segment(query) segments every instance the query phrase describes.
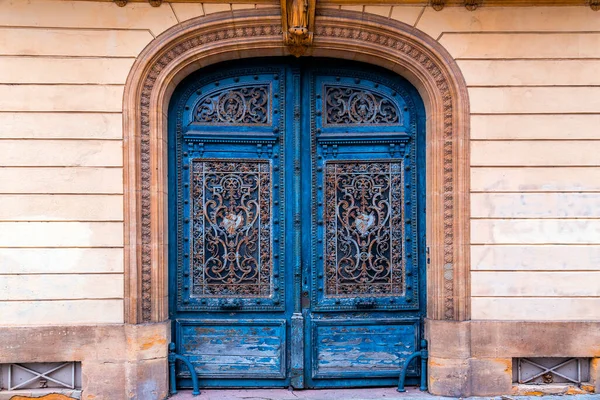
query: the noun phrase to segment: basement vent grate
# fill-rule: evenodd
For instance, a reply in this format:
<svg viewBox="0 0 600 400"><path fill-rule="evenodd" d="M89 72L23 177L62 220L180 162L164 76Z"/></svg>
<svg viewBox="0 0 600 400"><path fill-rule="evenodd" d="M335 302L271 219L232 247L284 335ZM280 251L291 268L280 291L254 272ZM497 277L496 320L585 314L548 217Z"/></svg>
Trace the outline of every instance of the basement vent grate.
<svg viewBox="0 0 600 400"><path fill-rule="evenodd" d="M535 384L540 385L557 383L570 384L578 384L589 381L590 375L590 358L548 358L517 358L513 359L513 382L521 384Z"/></svg>
<svg viewBox="0 0 600 400"><path fill-rule="evenodd" d="M0 390L14 390L33 389L56 388L77 389L81 389L81 363L77 362L57 362L55 363L20 363L0 364Z"/></svg>

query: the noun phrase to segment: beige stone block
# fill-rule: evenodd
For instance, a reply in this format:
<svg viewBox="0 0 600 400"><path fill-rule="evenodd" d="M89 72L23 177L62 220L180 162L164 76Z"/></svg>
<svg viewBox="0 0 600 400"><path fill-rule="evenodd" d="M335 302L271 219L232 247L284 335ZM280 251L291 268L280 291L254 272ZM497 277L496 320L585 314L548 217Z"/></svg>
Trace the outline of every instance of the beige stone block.
<svg viewBox="0 0 600 400"><path fill-rule="evenodd" d="M586 112L597 113L600 108L600 87L514 87L492 88L470 87L469 94L472 113L514 113L518 114L539 113L582 113Z"/></svg>
<svg viewBox="0 0 600 400"><path fill-rule="evenodd" d="M533 272L527 271L506 271L502 272L494 271L472 271L471 276L471 295L478 297L600 297L600 271L578 271L574 272L552 271L537 271Z"/></svg>
<svg viewBox="0 0 600 400"><path fill-rule="evenodd" d="M340 9L345 10L360 12L363 12L364 8L364 5L340 5Z"/></svg>
<svg viewBox="0 0 600 400"><path fill-rule="evenodd" d="M231 9L234 10L253 9L257 8L255 4L247 3L232 3L231 5Z"/></svg>
<svg viewBox="0 0 600 400"><path fill-rule="evenodd" d="M36 325L53 325L99 323L123 323L123 300L115 299L103 300L71 300L49 301L26 301L0 302L0 315L2 315L2 324L6 326L15 325L21 326Z"/></svg>
<svg viewBox="0 0 600 400"><path fill-rule="evenodd" d="M480 7L474 11L469 11L462 7L447 7L439 12L427 7L417 27L418 28L436 39L443 32L481 32L508 31L525 32L529 31L538 32L574 32L581 31L586 32L598 30L598 22L594 15L584 8L578 6L570 7L537 7Z"/></svg>
<svg viewBox="0 0 600 400"><path fill-rule="evenodd" d="M0 83L55 84L73 83L78 84L124 84L135 58L61 58L19 57L9 56L0 58Z"/></svg>
<svg viewBox="0 0 600 400"><path fill-rule="evenodd" d="M62 193L69 194L86 194L90 193L113 194L123 194L123 173L122 168L67 167L61 168L6 168L0 168L0 193L7 193L14 194L21 193L58 194Z"/></svg>
<svg viewBox="0 0 600 400"><path fill-rule="evenodd" d="M2 273L9 274L44 274L103 273L123 273L123 248L4 248L0 248L0 265L2 265Z"/></svg>
<svg viewBox="0 0 600 400"><path fill-rule="evenodd" d="M497 168L471 167L471 191L511 192L570 191L579 191L583 192L600 191L600 168L585 167L527 168L523 167L515 168Z"/></svg>
<svg viewBox="0 0 600 400"><path fill-rule="evenodd" d="M365 13L377 15L385 17L390 17L392 11L392 7L388 5L365 5L364 10Z"/></svg>
<svg viewBox="0 0 600 400"><path fill-rule="evenodd" d="M198 17L205 15L204 8L202 3L171 3L170 5L175 13L179 21L183 21Z"/></svg>
<svg viewBox="0 0 600 400"><path fill-rule="evenodd" d="M471 394L475 396L493 396L506 394L511 392L512 384L512 358L493 358L489 359L469 359L470 368Z"/></svg>
<svg viewBox="0 0 600 400"><path fill-rule="evenodd" d="M123 247L123 224L119 222L0 222L0 247Z"/></svg>
<svg viewBox="0 0 600 400"><path fill-rule="evenodd" d="M70 138L93 139L122 139L122 115L118 113L30 113L0 113L0 138L5 139L14 138L18 139L31 138L41 139L46 138Z"/></svg>
<svg viewBox="0 0 600 400"><path fill-rule="evenodd" d="M82 400L101 400L124 399L132 399L127 390L129 381L132 377L129 376L125 363L121 362L117 363L111 362L85 361L82 364L82 385L83 389Z"/></svg>
<svg viewBox="0 0 600 400"><path fill-rule="evenodd" d="M458 60L459 66L468 86L527 86L544 85L548 86L575 85L600 85L600 76L596 73L600 68L600 60L593 60L580 59L576 60Z"/></svg>
<svg viewBox="0 0 600 400"><path fill-rule="evenodd" d="M541 58L600 58L600 33L488 33L484 34L467 33L463 34L444 34L439 41L450 53L456 59L469 58L504 59L517 58L526 58L530 59Z"/></svg>
<svg viewBox="0 0 600 400"><path fill-rule="evenodd" d="M537 139L600 139L600 114L578 114L564 115L556 114L530 115L523 114L519 115L471 115L471 139L514 139L518 140Z"/></svg>
<svg viewBox="0 0 600 400"><path fill-rule="evenodd" d="M471 243L476 244L600 244L600 219L573 219L569 220L547 219L527 219L517 220L505 219L489 220L482 219L471 221Z"/></svg>
<svg viewBox="0 0 600 400"><path fill-rule="evenodd" d="M228 3L204 3L203 6L204 11L205 15L207 15L219 12L224 12L231 11L231 5Z"/></svg>
<svg viewBox="0 0 600 400"><path fill-rule="evenodd" d="M123 197L119 195L0 195L0 221L123 221Z"/></svg>
<svg viewBox="0 0 600 400"><path fill-rule="evenodd" d="M600 344L600 323L596 321L537 321L533 322L517 321L471 321L471 328L472 341L471 346L471 356L479 358L514 357L588 357L600 354L599 342ZM540 340L540 338L547 338L550 340Z"/></svg>
<svg viewBox="0 0 600 400"><path fill-rule="evenodd" d="M600 193L594 193L472 193L471 198L471 216L478 218L570 218L600 217Z"/></svg>
<svg viewBox="0 0 600 400"><path fill-rule="evenodd" d="M45 300L103 299L123 298L124 292L124 281L123 274L63 274L41 275L0 275L0 301Z"/></svg>
<svg viewBox="0 0 600 400"><path fill-rule="evenodd" d="M2 140L0 147L0 165L12 167L70 166L109 167L118 167L123 165L123 154L122 141L117 140Z"/></svg>
<svg viewBox="0 0 600 400"><path fill-rule="evenodd" d="M402 6L393 6L392 11L390 18L396 20L403 22L409 25L414 26L417 22L418 18L426 7Z"/></svg>
<svg viewBox="0 0 600 400"><path fill-rule="evenodd" d="M461 397L470 392L469 383L469 361L466 359L454 359L435 357L429 357L428 366L428 391L434 395L441 395L446 396Z"/></svg>
<svg viewBox="0 0 600 400"><path fill-rule="evenodd" d="M121 112L123 100L123 86L117 85L113 86L91 85L87 86L79 85L0 85L0 109L4 111L78 111L115 112Z"/></svg>
<svg viewBox="0 0 600 400"><path fill-rule="evenodd" d="M128 389L129 397L134 392L136 397L142 399L164 399L168 394L169 387L167 369L167 358L159 358L139 361L125 364L131 371L129 376L135 376L136 379L132 379L131 383L134 384Z"/></svg>
<svg viewBox="0 0 600 400"><path fill-rule="evenodd" d="M29 0L25 2L18 0L10 0L0 3L0 26L45 27L94 28L137 29L147 29L157 35L178 22L169 7L152 7L148 2L131 2L125 7L115 7L112 2L99 2L48 0Z"/></svg>
<svg viewBox="0 0 600 400"><path fill-rule="evenodd" d="M171 333L169 320L166 323L129 325L125 325L125 332L128 338L127 359L137 361L165 358L168 356L168 345L170 342Z"/></svg>
<svg viewBox="0 0 600 400"><path fill-rule="evenodd" d="M425 319L425 334L428 341L428 349L430 357L453 359L466 359L470 357L470 344L471 340L470 321L459 321L441 320Z"/></svg>
<svg viewBox="0 0 600 400"><path fill-rule="evenodd" d="M489 270L493 271L512 270L600 270L600 246L586 245L539 245L535 246L517 245L471 245L471 270Z"/></svg>
<svg viewBox="0 0 600 400"><path fill-rule="evenodd" d="M597 153L600 149L600 141L527 141L519 140L517 141L471 141L471 166L567 166L571 165L578 166L600 166L600 157Z"/></svg>
<svg viewBox="0 0 600 400"><path fill-rule="evenodd" d="M511 320L534 321L575 321L596 320L600 319L600 298L518 298L486 297L473 297L471 303L471 314L473 320Z"/></svg>
<svg viewBox="0 0 600 400"><path fill-rule="evenodd" d="M12 28L0 28L0 55L21 55L68 56L81 56L102 57L106 56L119 57L136 57L139 53L153 38L149 31L137 30L108 30L96 29L92 30L76 29L58 29L46 28L42 29Z"/></svg>

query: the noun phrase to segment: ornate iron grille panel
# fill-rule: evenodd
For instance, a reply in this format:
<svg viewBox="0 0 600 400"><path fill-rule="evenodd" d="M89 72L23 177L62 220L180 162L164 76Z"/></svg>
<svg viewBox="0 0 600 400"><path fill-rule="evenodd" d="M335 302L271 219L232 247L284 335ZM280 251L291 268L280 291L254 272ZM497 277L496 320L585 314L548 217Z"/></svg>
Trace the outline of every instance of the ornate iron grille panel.
<svg viewBox="0 0 600 400"><path fill-rule="evenodd" d="M193 159L192 164L191 184L192 214L191 235L193 239L191 255L192 296L201 297L267 297L271 296L272 251L271 238L272 234L271 219L271 166L269 161L261 160L219 160Z"/></svg>
<svg viewBox="0 0 600 400"><path fill-rule="evenodd" d="M403 185L402 162L364 162L327 162L325 169L325 284L327 296L350 296L367 294L377 296L402 295L404 270L402 258L403 234Z"/></svg>
<svg viewBox="0 0 600 400"><path fill-rule="evenodd" d="M243 125L270 125L271 89L269 84L263 85L244 86L231 88L211 93L200 99L194 111L194 122L214 124Z"/></svg>
<svg viewBox="0 0 600 400"><path fill-rule="evenodd" d="M324 89L325 97L324 106L325 124L335 125L344 124L366 124L387 125L391 124L398 125L403 125L402 114L393 101L378 93L365 89L353 87L325 85Z"/></svg>

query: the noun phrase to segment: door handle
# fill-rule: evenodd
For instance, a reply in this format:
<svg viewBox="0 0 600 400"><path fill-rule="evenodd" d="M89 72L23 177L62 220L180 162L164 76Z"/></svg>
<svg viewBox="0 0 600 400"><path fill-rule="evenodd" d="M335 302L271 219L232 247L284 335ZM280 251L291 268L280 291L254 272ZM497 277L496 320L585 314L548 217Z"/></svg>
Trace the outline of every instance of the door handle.
<svg viewBox="0 0 600 400"><path fill-rule="evenodd" d="M359 309L372 309L376 307L376 301L373 299L357 299L355 302L355 307Z"/></svg>
<svg viewBox="0 0 600 400"><path fill-rule="evenodd" d="M239 300L235 299L237 300L227 299L229 300L222 300L219 305L222 310L238 310L242 308L242 304Z"/></svg>

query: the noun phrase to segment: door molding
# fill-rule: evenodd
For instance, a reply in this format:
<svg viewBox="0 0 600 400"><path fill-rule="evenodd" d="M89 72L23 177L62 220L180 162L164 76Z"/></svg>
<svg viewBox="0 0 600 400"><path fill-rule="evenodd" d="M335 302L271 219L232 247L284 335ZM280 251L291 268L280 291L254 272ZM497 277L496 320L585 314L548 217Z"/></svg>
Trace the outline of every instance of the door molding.
<svg viewBox="0 0 600 400"><path fill-rule="evenodd" d="M219 13L186 21L171 28L152 41L142 52L132 67L125 86L123 112L124 155L125 257L125 318L128 323L158 322L168 319L167 148L167 114L170 97L178 83L193 71L221 61L257 57L290 55L281 38L281 18L279 8L266 8ZM425 104L427 119L426 129L427 201L427 234L431 263L427 269L427 317L438 320L469 320L470 297L469 266L469 104L466 84L455 61L438 42L409 25L383 17L342 10L318 10L315 24L314 43L305 55L356 60L382 66L403 76L417 88Z"/></svg>

